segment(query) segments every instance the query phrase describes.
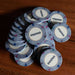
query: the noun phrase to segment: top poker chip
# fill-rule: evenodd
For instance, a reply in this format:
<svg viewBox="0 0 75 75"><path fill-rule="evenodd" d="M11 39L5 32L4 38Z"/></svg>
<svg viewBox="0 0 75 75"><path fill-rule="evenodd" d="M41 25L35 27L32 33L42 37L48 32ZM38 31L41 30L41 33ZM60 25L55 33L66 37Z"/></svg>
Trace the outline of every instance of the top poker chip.
<svg viewBox="0 0 75 75"><path fill-rule="evenodd" d="M46 32L44 28L39 24L33 24L29 25L25 32L25 37L30 44L35 45L36 45L42 42L46 37Z"/></svg>
<svg viewBox="0 0 75 75"><path fill-rule="evenodd" d="M67 22L67 18L66 17L62 12L58 11L53 11L50 15L50 22L54 23L52 24L61 23L66 23Z"/></svg>
<svg viewBox="0 0 75 75"><path fill-rule="evenodd" d="M52 29L53 33L54 40L56 40L58 42L65 42L70 39L71 35L71 30L69 26L63 23L59 24L55 24Z"/></svg>
<svg viewBox="0 0 75 75"><path fill-rule="evenodd" d="M50 16L50 14L51 12L47 9L43 7L36 7L38 8L34 8L32 12L33 17L39 20L40 20L44 21L42 20L48 20Z"/></svg>
<svg viewBox="0 0 75 75"><path fill-rule="evenodd" d="M40 59L40 63L42 67L43 68L48 71L54 71L58 69L62 64L62 57L60 53L55 49L48 49L46 50L41 54Z"/></svg>

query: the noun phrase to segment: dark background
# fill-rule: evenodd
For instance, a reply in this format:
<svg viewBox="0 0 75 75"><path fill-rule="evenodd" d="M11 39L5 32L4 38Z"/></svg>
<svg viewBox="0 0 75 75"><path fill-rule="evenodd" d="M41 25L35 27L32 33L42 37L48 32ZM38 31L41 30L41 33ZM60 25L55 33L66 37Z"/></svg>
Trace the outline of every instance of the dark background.
<svg viewBox="0 0 75 75"><path fill-rule="evenodd" d="M75 75L75 0L0 0L0 75L6 75L4 74L9 75ZM63 63L61 67L56 71L52 72L48 72L43 69L35 63L28 67L22 67L16 64L13 59L9 52L7 51L6 50L4 47L5 44L4 44L7 38L8 33L12 23L17 16L19 16L29 9L31 9L27 7L33 7L36 6L42 6L48 8L50 10L58 10L63 12L67 17L67 23L70 27L72 31L72 35L70 40L64 43L60 43L62 44L56 42L56 49L62 54L63 58Z"/></svg>

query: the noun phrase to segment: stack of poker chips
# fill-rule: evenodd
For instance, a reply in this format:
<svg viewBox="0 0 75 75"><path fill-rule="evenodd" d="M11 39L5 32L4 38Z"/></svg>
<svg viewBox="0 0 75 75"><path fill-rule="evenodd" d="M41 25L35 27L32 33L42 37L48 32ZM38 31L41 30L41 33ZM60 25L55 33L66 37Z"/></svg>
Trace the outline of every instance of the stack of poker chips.
<svg viewBox="0 0 75 75"><path fill-rule="evenodd" d="M7 42L5 44L6 49L11 53L14 55L14 60L15 58L16 63L22 66L27 66L31 65L34 61L36 59L40 64L42 68L48 71L54 71L56 70L61 66L62 62L62 57L61 55L55 47L55 41L60 42L65 42L69 40L71 36L71 31L70 27L65 23L67 23L67 19L65 15L62 12L58 11L52 11L52 12L46 8L42 7L37 7L33 9L28 11L29 12L26 12L15 20L12 25L10 30Z"/></svg>

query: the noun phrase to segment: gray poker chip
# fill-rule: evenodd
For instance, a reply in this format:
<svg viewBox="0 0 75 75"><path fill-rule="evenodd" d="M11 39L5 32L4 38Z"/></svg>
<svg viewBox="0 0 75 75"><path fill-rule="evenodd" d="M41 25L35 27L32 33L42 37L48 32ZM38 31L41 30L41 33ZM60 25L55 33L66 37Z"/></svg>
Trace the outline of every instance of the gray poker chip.
<svg viewBox="0 0 75 75"><path fill-rule="evenodd" d="M21 34L22 34L22 31L21 31L17 28L12 25L12 28L16 33Z"/></svg>
<svg viewBox="0 0 75 75"><path fill-rule="evenodd" d="M24 40L20 41L14 41L10 39L8 39L8 41L11 45L19 47L20 46L24 46L25 45L25 41Z"/></svg>
<svg viewBox="0 0 75 75"><path fill-rule="evenodd" d="M25 58L30 57L33 53L33 49L26 43L25 42L25 47L20 51L16 54L14 56L17 58Z"/></svg>
<svg viewBox="0 0 75 75"><path fill-rule="evenodd" d="M22 38L24 37L20 36L16 36L18 35L12 36L14 35L9 34L9 38L14 41L22 41Z"/></svg>
<svg viewBox="0 0 75 75"><path fill-rule="evenodd" d="M11 44L16 43L21 43L21 44L25 42L25 40L19 41L14 41L10 39L8 39L8 42L13 43Z"/></svg>
<svg viewBox="0 0 75 75"><path fill-rule="evenodd" d="M10 36L8 37L12 38L13 38L13 37L22 39L24 37L21 35L16 35L18 34L13 35L12 33L8 35Z"/></svg>
<svg viewBox="0 0 75 75"><path fill-rule="evenodd" d="M70 28L67 24L61 23L57 24L55 24L52 29L54 40L58 42L65 42L69 40L71 36L71 29Z"/></svg>
<svg viewBox="0 0 75 75"><path fill-rule="evenodd" d="M58 69L59 69L59 68L62 64L62 57L60 53L55 49L49 49L47 50L46 50L41 54L40 59L40 63L42 68L48 71L54 71Z"/></svg>
<svg viewBox="0 0 75 75"><path fill-rule="evenodd" d="M30 11L26 13L24 13L24 17L27 22L32 23L36 23L38 21L36 19L32 17L32 13Z"/></svg>
<svg viewBox="0 0 75 75"><path fill-rule="evenodd" d="M14 57L15 60L17 64L21 66L26 66L24 67L29 66L34 62L31 57L18 59L19 58Z"/></svg>
<svg viewBox="0 0 75 75"><path fill-rule="evenodd" d="M14 38L15 37L11 38L9 36L8 41L8 42L12 43L16 42L14 43L18 43L21 42L22 43L26 41L22 39Z"/></svg>
<svg viewBox="0 0 75 75"><path fill-rule="evenodd" d="M64 13L63 13L59 11L53 11L50 15L50 20L49 21L54 24L59 23L67 23L67 19Z"/></svg>
<svg viewBox="0 0 75 75"><path fill-rule="evenodd" d="M42 7L37 7L33 9L32 13L33 17L37 19L38 20L42 21L43 22L48 20L50 16L51 12L46 8Z"/></svg>
<svg viewBox="0 0 75 75"><path fill-rule="evenodd" d="M33 23L37 23L38 24L43 23L41 21L34 18L33 17L31 12L27 12L29 13L25 13L24 16L25 20L30 23L32 24Z"/></svg>
<svg viewBox="0 0 75 75"><path fill-rule="evenodd" d="M41 44L37 45L35 45L34 50L34 51L38 49L37 48L43 47L46 46L50 48L56 49L55 48L55 41L54 44L52 40L44 40Z"/></svg>
<svg viewBox="0 0 75 75"><path fill-rule="evenodd" d="M10 37L22 38L24 37L20 34L15 33L11 32L8 34L12 36Z"/></svg>
<svg viewBox="0 0 75 75"><path fill-rule="evenodd" d="M36 45L42 42L46 37L46 33L44 28L41 28L43 27L39 24L33 24L29 25L25 32L25 37L28 42L33 45Z"/></svg>
<svg viewBox="0 0 75 75"><path fill-rule="evenodd" d="M23 30L23 29L19 23L18 22L14 22L14 24L18 29Z"/></svg>
<svg viewBox="0 0 75 75"><path fill-rule="evenodd" d="M15 46L10 44L7 42L5 43L5 47L10 53L15 54L16 54L24 48L26 46L22 46L16 47Z"/></svg>
<svg viewBox="0 0 75 75"><path fill-rule="evenodd" d="M19 17L24 23L25 24L20 26L24 27L27 27L29 24L30 23L26 21L24 15L23 13L23 15ZM20 21L19 23L21 24Z"/></svg>
<svg viewBox="0 0 75 75"><path fill-rule="evenodd" d="M13 35L17 35L15 34L19 35L17 34L21 35L23 33L19 33L12 30L10 30L10 33Z"/></svg>
<svg viewBox="0 0 75 75"><path fill-rule="evenodd" d="M21 17L18 17L18 20L21 25L25 26L25 22L23 21Z"/></svg>

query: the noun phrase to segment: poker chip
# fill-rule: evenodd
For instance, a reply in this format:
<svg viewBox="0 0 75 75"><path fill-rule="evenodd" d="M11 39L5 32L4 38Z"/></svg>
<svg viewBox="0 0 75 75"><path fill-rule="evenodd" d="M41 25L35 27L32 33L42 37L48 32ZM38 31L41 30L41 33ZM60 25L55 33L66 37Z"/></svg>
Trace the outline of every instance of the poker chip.
<svg viewBox="0 0 75 75"><path fill-rule="evenodd" d="M24 16L25 20L30 23L36 23L38 21L34 18L33 17L31 11L30 11L24 14Z"/></svg>
<svg viewBox="0 0 75 75"><path fill-rule="evenodd" d="M24 13L21 17L20 15L20 19L24 22L24 28L28 27L29 26L29 22L25 20L24 14L26 13Z"/></svg>
<svg viewBox="0 0 75 75"><path fill-rule="evenodd" d="M18 29L23 30L23 29L19 23L15 22L14 23L14 24Z"/></svg>
<svg viewBox="0 0 75 75"><path fill-rule="evenodd" d="M9 41L7 42L14 46L19 47L26 45L24 44L26 43L15 43L17 42L11 43Z"/></svg>
<svg viewBox="0 0 75 75"><path fill-rule="evenodd" d="M43 29L41 25L37 24L30 24L32 25L28 25L30 26L26 29L25 34L26 39L30 44L35 45L40 43L45 39L46 35L46 33L44 27Z"/></svg>
<svg viewBox="0 0 75 75"><path fill-rule="evenodd" d="M59 11L53 11L50 15L50 20L49 21L54 24L59 23L67 23L67 19L64 13L63 13Z"/></svg>
<svg viewBox="0 0 75 75"><path fill-rule="evenodd" d="M7 42L5 43L5 47L10 53L15 54L16 54L24 48L24 44L23 46L16 46L12 45Z"/></svg>
<svg viewBox="0 0 75 75"><path fill-rule="evenodd" d="M32 64L34 62L31 57L25 58L19 58L21 59L14 57L15 60L18 65L23 66L28 66Z"/></svg>
<svg viewBox="0 0 75 75"><path fill-rule="evenodd" d="M12 30L10 30L10 33L13 35L19 35L17 34L21 35L23 33L19 33Z"/></svg>
<svg viewBox="0 0 75 75"><path fill-rule="evenodd" d="M21 25L25 26L25 22L23 21L21 17L18 17L18 20Z"/></svg>
<svg viewBox="0 0 75 75"><path fill-rule="evenodd" d="M16 41L21 41L23 37L21 35L20 37L11 35L10 33L8 37L9 37L8 40L10 37L11 40Z"/></svg>
<svg viewBox="0 0 75 75"><path fill-rule="evenodd" d="M23 36L19 34L15 34L12 32L10 32L9 35L9 37L14 38L12 37L17 38L18 38L22 39L23 37Z"/></svg>
<svg viewBox="0 0 75 75"><path fill-rule="evenodd" d="M26 42L24 40L20 41L14 41L10 39L8 39L8 42L13 45L16 46L22 45L21 46L25 44L24 42Z"/></svg>
<svg viewBox="0 0 75 75"><path fill-rule="evenodd" d="M37 48L41 47L46 46L50 48L54 48L53 49L55 48L55 43L51 42L53 41L48 40L44 40L41 44L37 45L35 45L34 50L34 51L38 49Z"/></svg>
<svg viewBox="0 0 75 75"><path fill-rule="evenodd" d="M46 50L42 53L40 57L40 61L41 67L48 71L54 71L58 69L62 64L62 57L60 53L55 49L49 49L47 50Z"/></svg>
<svg viewBox="0 0 75 75"><path fill-rule="evenodd" d="M10 37L8 38L8 42L13 43L15 42L15 43L24 43L26 41L21 39L21 38L19 39L17 38L15 39L14 37L13 38L11 38ZM17 40L16 40L17 39Z"/></svg>
<svg viewBox="0 0 75 75"><path fill-rule="evenodd" d="M41 22L46 21L49 19L51 13L47 8L41 7L37 7L33 9L32 13L33 17L37 19L38 20L43 21Z"/></svg>
<svg viewBox="0 0 75 75"><path fill-rule="evenodd" d="M12 25L12 28L16 33L21 34L22 34L22 31L21 31L17 28Z"/></svg>
<svg viewBox="0 0 75 75"><path fill-rule="evenodd" d="M8 41L11 45L16 46L18 47L23 46L25 45L25 41L24 40L18 41L20 40L16 41L18 40L14 41L10 39L8 39Z"/></svg>
<svg viewBox="0 0 75 75"><path fill-rule="evenodd" d="M22 58L29 57L32 55L33 51L33 49L29 47L30 46L26 43L25 42L25 47L20 51L16 54L14 56L18 58Z"/></svg>
<svg viewBox="0 0 75 75"><path fill-rule="evenodd" d="M22 39L24 37L21 35L16 35L18 34L13 35L12 33L8 35L10 38L16 38L14 39L18 38L16 39Z"/></svg>
<svg viewBox="0 0 75 75"><path fill-rule="evenodd" d="M58 23L60 24L55 24L52 29L54 40L58 42L65 42L70 39L71 35L71 29L70 28L67 24L61 23L62 24Z"/></svg>

